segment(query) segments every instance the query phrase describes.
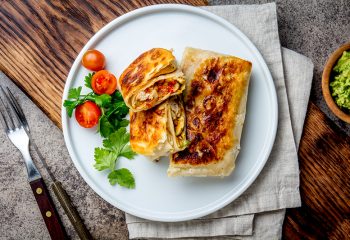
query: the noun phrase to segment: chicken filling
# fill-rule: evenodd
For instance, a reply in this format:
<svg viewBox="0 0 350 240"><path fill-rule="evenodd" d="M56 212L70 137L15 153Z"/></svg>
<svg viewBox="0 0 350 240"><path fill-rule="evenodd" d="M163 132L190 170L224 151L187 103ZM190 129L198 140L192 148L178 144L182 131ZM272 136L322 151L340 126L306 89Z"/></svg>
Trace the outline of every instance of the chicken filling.
<svg viewBox="0 0 350 240"><path fill-rule="evenodd" d="M178 81L171 79L167 80L162 80L158 81L153 85L139 92L137 96L136 97L137 105L142 104L152 105L152 104L156 103L160 99L162 99L171 94L179 90L180 89L180 85Z"/></svg>

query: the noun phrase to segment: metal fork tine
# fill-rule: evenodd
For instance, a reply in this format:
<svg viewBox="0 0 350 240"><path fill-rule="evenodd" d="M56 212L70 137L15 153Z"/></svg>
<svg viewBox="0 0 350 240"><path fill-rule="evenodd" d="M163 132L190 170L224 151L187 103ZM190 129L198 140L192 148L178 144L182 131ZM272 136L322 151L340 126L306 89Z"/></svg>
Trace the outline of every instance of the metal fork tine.
<svg viewBox="0 0 350 240"><path fill-rule="evenodd" d="M1 85L0 88L2 92L13 111L15 111L20 118L20 114L17 108L13 102L13 100L9 93L9 91L5 92L5 91Z"/></svg>
<svg viewBox="0 0 350 240"><path fill-rule="evenodd" d="M5 117L2 115L3 118L8 130L13 130L15 129L15 125L9 111L6 106L1 96L0 97L0 101L4 109L4 113L5 111L7 115L9 120L7 121L6 122L6 117Z"/></svg>
<svg viewBox="0 0 350 240"><path fill-rule="evenodd" d="M7 86L7 93L5 93L5 92L1 86L0 87L2 91L3 91L7 98L8 102L9 102L12 109L16 114L16 116L21 125L29 132L29 127L27 121L23 112L19 104L18 104L16 100L11 92Z"/></svg>
<svg viewBox="0 0 350 240"><path fill-rule="evenodd" d="M7 92L11 100L11 102L16 110L16 112L21 120L21 121L28 132L29 132L29 127L26 116L24 114L23 110L19 104L18 103L16 99L13 95L9 88L7 86L6 88Z"/></svg>
<svg viewBox="0 0 350 240"><path fill-rule="evenodd" d="M9 106L8 111L10 117L15 127L15 128L23 126L22 121L20 119L19 115L18 115L16 110L12 104L10 99L8 95L7 95L2 87L3 86L0 86L0 90L1 90L4 96L8 106ZM14 119L13 114L14 114L17 121ZM18 125L16 125L16 122L18 122Z"/></svg>
<svg viewBox="0 0 350 240"><path fill-rule="evenodd" d="M3 115L1 111L0 112L1 120L2 124L5 128L6 133L8 130L9 132L9 128L6 121L4 116Z"/></svg>
<svg viewBox="0 0 350 240"><path fill-rule="evenodd" d="M14 118L13 113L10 108L9 110L8 108L8 113L10 120L14 127L14 129L19 128L20 128L21 124L22 125L17 115L15 113L16 118L15 116ZM15 117L17 120L16 122Z"/></svg>

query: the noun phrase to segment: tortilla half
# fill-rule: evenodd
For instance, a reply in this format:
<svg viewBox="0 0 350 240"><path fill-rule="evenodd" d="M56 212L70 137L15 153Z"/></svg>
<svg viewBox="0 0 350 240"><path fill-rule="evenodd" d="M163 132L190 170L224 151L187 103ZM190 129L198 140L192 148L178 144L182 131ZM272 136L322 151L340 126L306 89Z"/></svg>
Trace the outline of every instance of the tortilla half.
<svg viewBox="0 0 350 240"><path fill-rule="evenodd" d="M147 110L159 104L167 99L171 96L181 94L185 87L185 79L183 78L183 74L180 70L176 71L176 60L171 51L160 48L154 48L142 54L127 67L119 78L119 86L125 102L128 107L135 112Z"/></svg>
<svg viewBox="0 0 350 240"><path fill-rule="evenodd" d="M174 96L153 108L146 111L136 112L132 112L130 109L130 144L132 149L137 153L147 156L153 160L166 155L182 150L186 147L185 122L185 113L182 100L180 96Z"/></svg>
<svg viewBox="0 0 350 240"><path fill-rule="evenodd" d="M191 48L186 48L182 61L181 66L187 80L184 100L186 112L186 128L187 138L190 142L188 148L171 156L168 172L168 176L229 176L235 167L235 161L240 149L240 141L243 125L245 118L248 89L252 65L249 61L246 61L236 57L219 54L214 52Z"/></svg>

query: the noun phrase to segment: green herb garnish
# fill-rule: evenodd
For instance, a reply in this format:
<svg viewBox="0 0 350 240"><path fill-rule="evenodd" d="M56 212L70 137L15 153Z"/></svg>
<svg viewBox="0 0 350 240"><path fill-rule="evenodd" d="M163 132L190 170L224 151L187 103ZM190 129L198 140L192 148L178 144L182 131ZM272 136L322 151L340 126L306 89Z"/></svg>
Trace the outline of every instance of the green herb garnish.
<svg viewBox="0 0 350 240"><path fill-rule="evenodd" d="M134 178L132 174L129 170L125 168L120 168L122 169L115 170L111 172L108 176L109 181L111 185L119 184L121 186L128 188L135 188L135 182Z"/></svg>
<svg viewBox="0 0 350 240"><path fill-rule="evenodd" d="M99 120L98 130L102 137L107 137L113 132L117 130L121 127L125 127L129 124L128 120L124 119L127 114L130 111L123 100L121 93L117 91L111 95L105 94L99 95L92 92L84 95L82 93L81 95L82 87L74 88L69 90L68 99L64 101L64 107L66 107L68 116L71 117L75 108L86 101L92 101L96 103L102 110L102 114Z"/></svg>
<svg viewBox="0 0 350 240"><path fill-rule="evenodd" d="M84 82L85 82L85 86L90 89L92 89L91 82L92 78L95 73L89 73L86 77L85 75Z"/></svg>
<svg viewBox="0 0 350 240"><path fill-rule="evenodd" d="M129 143L130 136L127 132L125 127L120 127L117 131L110 134L109 137L103 140L103 148L95 148L95 162L94 166L97 170L101 171L107 169L111 171L108 176L110 184L114 185L118 183L121 186L129 188L134 188L136 183L132 174L129 170L124 168L115 170L116 162L120 157L124 157L129 159L133 159L136 154L131 150Z"/></svg>
<svg viewBox="0 0 350 240"><path fill-rule="evenodd" d="M129 109L126 105L120 92L116 90L112 95L104 94L100 95L90 92L86 94L82 94L82 86L70 89L68 95L68 99L64 101L64 107L66 107L68 116L72 117L75 108L87 101L92 101L100 108L102 113L99 119L97 130L104 139L103 142L103 148L95 148L94 156L95 162L94 166L98 171L109 170L110 172L108 178L111 185L119 184L121 186L129 188L135 188L135 181L131 172L127 168L116 169L116 163L121 156L132 160L136 154L131 149L129 142L130 136L126 129L130 122L125 118L129 111ZM91 82L94 73L89 73L84 79L85 85L87 88L92 89Z"/></svg>

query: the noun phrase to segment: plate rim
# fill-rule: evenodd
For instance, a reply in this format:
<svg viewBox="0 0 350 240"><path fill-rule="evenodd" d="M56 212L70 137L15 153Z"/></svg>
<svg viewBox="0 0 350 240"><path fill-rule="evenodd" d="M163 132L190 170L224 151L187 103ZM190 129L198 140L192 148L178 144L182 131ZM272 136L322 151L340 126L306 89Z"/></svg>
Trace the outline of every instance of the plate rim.
<svg viewBox="0 0 350 240"><path fill-rule="evenodd" d="M74 165L86 183L103 199L115 207L123 211L138 217L150 220L164 222L177 222L190 220L205 216L218 210L224 207L236 199L251 186L265 165L269 157L275 141L278 123L278 102L276 88L270 71L266 62L260 52L248 37L235 26L223 18L204 9L192 6L180 4L159 4L136 9L118 17L107 24L95 33L84 46L79 53L70 69L69 73L66 80L62 97L61 114L62 127L65 143ZM262 157L263 158L250 176L247 176L248 180L244 181L244 186L239 188L235 193L229 192L209 205L214 205L209 208L203 207L192 210L181 212L181 216L169 214L167 217L158 215L151 214L147 212L141 212L137 209L129 207L123 203L117 202L113 199L105 195L103 191L99 189L80 165L72 145L68 128L68 118L67 113L63 105L64 100L68 96L68 91L73 80L84 53L92 45L111 30L116 27L128 21L146 14L160 11L182 11L207 17L239 35L244 41L254 52L260 63L266 78L267 78L268 90L272 99L272 112L274 120L271 125L271 132L264 144L266 149Z"/></svg>

